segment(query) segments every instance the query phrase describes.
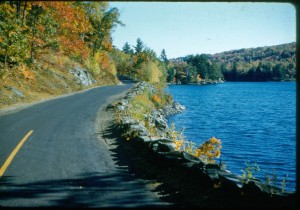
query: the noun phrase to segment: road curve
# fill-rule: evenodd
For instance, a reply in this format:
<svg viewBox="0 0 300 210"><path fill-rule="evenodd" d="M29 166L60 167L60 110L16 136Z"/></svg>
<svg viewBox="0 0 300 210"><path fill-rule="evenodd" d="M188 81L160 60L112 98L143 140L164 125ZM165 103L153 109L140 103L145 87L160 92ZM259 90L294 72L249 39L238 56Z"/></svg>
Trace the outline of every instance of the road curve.
<svg viewBox="0 0 300 210"><path fill-rule="evenodd" d="M120 169L115 162L111 151L99 134L99 130L94 121L101 122L102 115L106 119L111 116L103 110L110 102L131 88L132 84L121 86L111 86L95 88L82 92L37 104L16 112L0 116L0 166L3 174L0 178L0 206L36 207L51 206L90 207L141 207L162 206L167 205L158 199L155 193L151 192L141 180L137 179L125 169ZM16 148L23 139L23 144L16 153L6 168L4 166L8 159Z"/></svg>

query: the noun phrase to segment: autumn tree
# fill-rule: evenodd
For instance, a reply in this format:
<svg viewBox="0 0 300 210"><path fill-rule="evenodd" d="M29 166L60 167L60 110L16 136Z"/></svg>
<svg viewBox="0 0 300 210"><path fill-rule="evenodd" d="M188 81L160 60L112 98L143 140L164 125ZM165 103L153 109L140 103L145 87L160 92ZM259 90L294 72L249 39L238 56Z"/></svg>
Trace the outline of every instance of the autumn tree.
<svg viewBox="0 0 300 210"><path fill-rule="evenodd" d="M58 26L58 25L54 20L51 13L45 9L48 8L42 3L34 2L30 2L28 7L32 8L28 11L28 17L26 23L28 30L28 40L30 44L29 46L30 56L29 60L32 63L38 52L43 50L43 51L47 48L53 46L57 46L58 44L55 38Z"/></svg>
<svg viewBox="0 0 300 210"><path fill-rule="evenodd" d="M82 57L84 59L88 57L89 51L84 41L84 37L86 33L90 30L90 23L82 4L79 4L75 2L44 2L44 8L48 8L51 12L54 19L58 25L57 32L57 38L60 44L60 48L59 49L70 56L74 57L74 58L78 57Z"/></svg>
<svg viewBox="0 0 300 210"><path fill-rule="evenodd" d="M8 72L9 63L13 65L23 61L26 54L26 50L28 46L25 34L26 29L21 20L18 17L16 10L15 4L6 2L0 4L0 60L3 64L3 71L0 70L0 75L1 77Z"/></svg>
<svg viewBox="0 0 300 210"><path fill-rule="evenodd" d="M120 14L117 8L112 8L106 11L107 7L107 4L102 2L87 2L85 5L85 9L92 27L87 35L86 42L87 40L94 56L98 50L105 50L112 51L111 33L114 28L118 25L124 25L119 19Z"/></svg>

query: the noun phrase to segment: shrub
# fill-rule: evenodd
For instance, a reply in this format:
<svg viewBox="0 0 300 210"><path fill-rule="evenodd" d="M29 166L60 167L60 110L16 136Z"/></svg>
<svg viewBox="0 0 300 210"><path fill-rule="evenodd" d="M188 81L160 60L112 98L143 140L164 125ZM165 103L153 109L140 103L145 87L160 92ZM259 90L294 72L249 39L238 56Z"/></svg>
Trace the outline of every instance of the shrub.
<svg viewBox="0 0 300 210"><path fill-rule="evenodd" d="M161 70L159 68L157 63L152 61L150 61L148 62L142 63L142 65L140 69L138 70L138 74L139 74L142 80L152 83L156 83L161 81L160 79L162 75Z"/></svg>
<svg viewBox="0 0 300 210"><path fill-rule="evenodd" d="M152 102L149 98L148 93L145 92L139 95L138 95L130 100L129 105L130 103L130 107L128 111L128 115L137 120L140 122L144 122L145 118L145 115L150 115L151 112L154 107L153 103Z"/></svg>
<svg viewBox="0 0 300 210"><path fill-rule="evenodd" d="M260 171L260 170L259 166L256 163L252 164L251 162L245 162L246 167L243 171L242 169L243 174L242 177L247 180L246 181L247 183L249 179L255 179L254 175L255 173Z"/></svg>
<svg viewBox="0 0 300 210"><path fill-rule="evenodd" d="M186 140L183 135L183 129L180 131L176 131L174 122L172 123L168 133L168 135L174 143L175 143L176 147L175 149L179 151L184 151L199 158L201 160L206 163L215 163L215 158L219 158L221 154L220 152L221 146L221 140L217 139L213 137L202 144L197 148L195 148L195 143L191 141Z"/></svg>
<svg viewBox="0 0 300 210"><path fill-rule="evenodd" d="M195 156L200 158L203 161L209 163L215 163L215 158L219 158L221 153L220 154L221 144L221 140L214 137L212 137L212 138L206 141L197 148L196 151Z"/></svg>
<svg viewBox="0 0 300 210"><path fill-rule="evenodd" d="M183 146L185 141L182 134L183 133L183 129L180 131L176 131L175 126L175 125L176 124L172 123L168 133L168 135L174 143L175 143L176 147L175 149L180 151L181 149L182 151L182 146Z"/></svg>

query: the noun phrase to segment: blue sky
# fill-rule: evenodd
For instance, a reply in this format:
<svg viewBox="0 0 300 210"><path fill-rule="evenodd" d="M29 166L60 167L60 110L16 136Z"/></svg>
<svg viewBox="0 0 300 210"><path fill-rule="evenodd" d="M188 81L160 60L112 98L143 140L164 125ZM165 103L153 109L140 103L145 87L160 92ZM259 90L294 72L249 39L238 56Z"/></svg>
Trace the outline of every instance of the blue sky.
<svg viewBox="0 0 300 210"><path fill-rule="evenodd" d="M296 41L296 10L292 4L284 3L229 3L191 2L110 2L110 7L117 7L120 12L120 19L125 25L124 27L118 26L112 34L113 39L113 43L117 48L121 49L126 41L131 45L136 45L136 39L140 38L146 46L154 50L159 56L162 49L165 49L168 58L174 58L194 54L206 53L211 54L236 49L266 46L281 44Z"/></svg>

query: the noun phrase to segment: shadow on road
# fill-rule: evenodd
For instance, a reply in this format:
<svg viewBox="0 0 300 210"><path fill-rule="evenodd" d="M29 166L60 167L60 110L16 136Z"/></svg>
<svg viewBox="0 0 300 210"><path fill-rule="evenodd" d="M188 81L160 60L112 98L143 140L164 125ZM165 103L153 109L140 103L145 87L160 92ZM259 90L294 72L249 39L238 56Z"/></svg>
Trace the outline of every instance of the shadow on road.
<svg viewBox="0 0 300 210"><path fill-rule="evenodd" d="M57 206L80 207L152 207L163 206L160 202L157 203L146 194L141 185L131 174L118 171L114 172L102 174L100 173L82 174L72 179L54 180L36 182L24 184L12 184L13 177L2 177L0 183L0 206Z"/></svg>
<svg viewBox="0 0 300 210"><path fill-rule="evenodd" d="M111 124L101 135L106 139L111 140L111 142L108 142L112 148L110 150L112 153L113 159L120 170L126 168L132 175L134 177L137 179L142 179L147 184L151 191L157 194L159 198L165 205L169 204L169 207L192 207L194 206L184 202L180 196L175 186L173 189L172 185L167 184L161 181L165 179L165 174L161 173L161 177L156 167L153 167L153 161L149 161L150 157L146 157L142 155L143 151L141 148L136 149L131 145L127 144L124 139L120 139L115 126ZM159 163L155 164L158 165L163 166ZM147 155L147 153L146 152L143 154ZM145 170L146 167L149 170Z"/></svg>

